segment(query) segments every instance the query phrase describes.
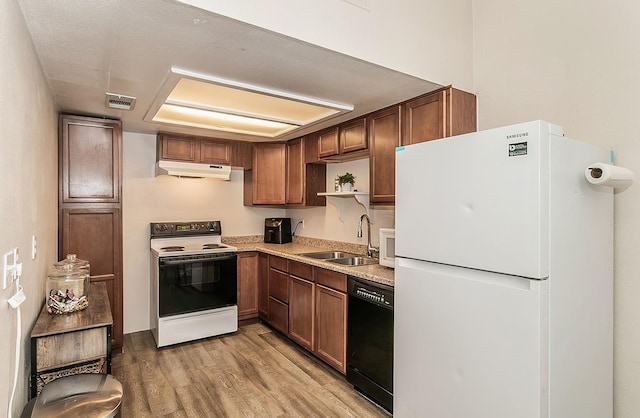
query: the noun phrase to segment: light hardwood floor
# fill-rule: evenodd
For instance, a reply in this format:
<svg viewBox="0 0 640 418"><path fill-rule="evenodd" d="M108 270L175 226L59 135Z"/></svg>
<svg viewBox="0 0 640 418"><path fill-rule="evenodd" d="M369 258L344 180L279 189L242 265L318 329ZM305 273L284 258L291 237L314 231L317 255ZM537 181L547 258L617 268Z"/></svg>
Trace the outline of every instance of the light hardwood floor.
<svg viewBox="0 0 640 418"><path fill-rule="evenodd" d="M343 376L304 352L288 340L262 323L254 323L242 326L236 334L157 349L150 331L127 334L124 338L124 352L113 357L112 374L122 382L124 390L121 418L167 417L389 417L390 415L361 396L347 383Z"/></svg>

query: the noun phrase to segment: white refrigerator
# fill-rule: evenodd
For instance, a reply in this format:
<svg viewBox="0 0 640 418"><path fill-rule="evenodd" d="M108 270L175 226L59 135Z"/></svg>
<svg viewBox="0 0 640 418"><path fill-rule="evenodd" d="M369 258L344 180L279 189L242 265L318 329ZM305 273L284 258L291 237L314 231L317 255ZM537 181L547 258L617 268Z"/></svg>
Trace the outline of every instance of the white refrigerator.
<svg viewBox="0 0 640 418"><path fill-rule="evenodd" d="M613 189L594 185L585 180L585 168L594 162L609 162L609 151L564 137L561 128L541 120L396 148L396 230L394 348L394 417L475 418L603 418L612 417L613 317Z"/></svg>

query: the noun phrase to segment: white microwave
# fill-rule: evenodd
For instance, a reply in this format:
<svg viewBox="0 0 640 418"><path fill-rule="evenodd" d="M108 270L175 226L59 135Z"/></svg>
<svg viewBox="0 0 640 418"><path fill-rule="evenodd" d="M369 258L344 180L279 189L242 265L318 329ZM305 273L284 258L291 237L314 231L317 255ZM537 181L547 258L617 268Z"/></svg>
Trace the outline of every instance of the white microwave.
<svg viewBox="0 0 640 418"><path fill-rule="evenodd" d="M384 228L380 228L379 232L380 236L379 264L389 267L393 268L395 263L395 229Z"/></svg>

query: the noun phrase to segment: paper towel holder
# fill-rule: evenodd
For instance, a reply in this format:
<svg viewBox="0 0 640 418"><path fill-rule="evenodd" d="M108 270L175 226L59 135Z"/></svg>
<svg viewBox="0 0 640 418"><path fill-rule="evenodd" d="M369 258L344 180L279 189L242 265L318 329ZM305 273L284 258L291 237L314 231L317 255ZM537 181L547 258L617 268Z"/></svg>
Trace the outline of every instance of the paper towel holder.
<svg viewBox="0 0 640 418"><path fill-rule="evenodd" d="M603 171L601 168L595 167L590 167L588 168L589 172L589 175L593 178L597 179L602 177Z"/></svg>
<svg viewBox="0 0 640 418"><path fill-rule="evenodd" d="M596 162L585 168L584 174L587 181L592 184L598 186L610 187L622 190L628 188L633 183L634 177L634 173L627 168L604 163Z"/></svg>

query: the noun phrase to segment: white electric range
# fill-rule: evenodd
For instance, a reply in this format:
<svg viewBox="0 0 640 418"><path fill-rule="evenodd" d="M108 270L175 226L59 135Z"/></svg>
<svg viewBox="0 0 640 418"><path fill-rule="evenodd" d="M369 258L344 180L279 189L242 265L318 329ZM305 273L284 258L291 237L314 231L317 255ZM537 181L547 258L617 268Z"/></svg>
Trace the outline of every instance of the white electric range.
<svg viewBox="0 0 640 418"><path fill-rule="evenodd" d="M237 331L237 248L221 243L221 221L199 221L197 222L176 222L150 223L151 233L150 245L151 253L151 329L158 347L175 344Z"/></svg>

